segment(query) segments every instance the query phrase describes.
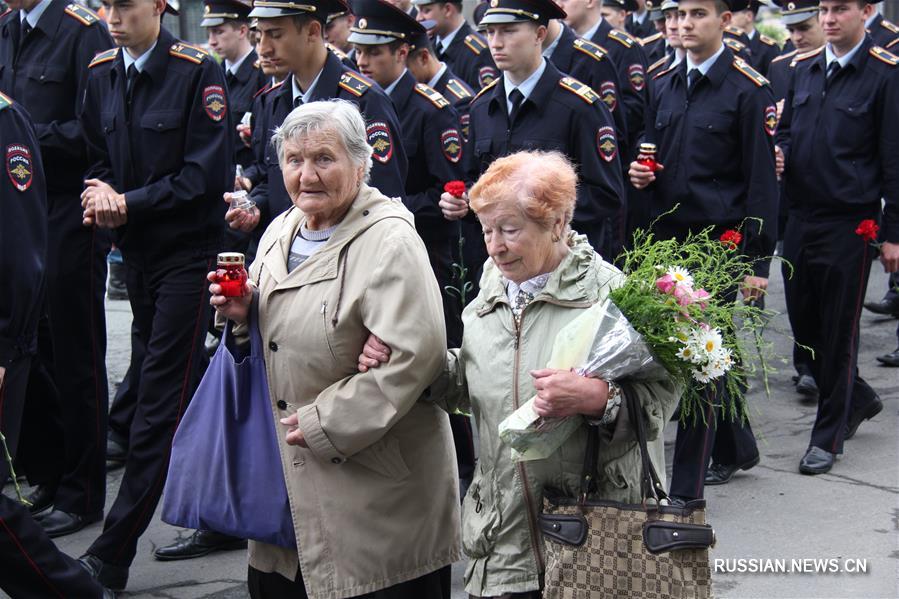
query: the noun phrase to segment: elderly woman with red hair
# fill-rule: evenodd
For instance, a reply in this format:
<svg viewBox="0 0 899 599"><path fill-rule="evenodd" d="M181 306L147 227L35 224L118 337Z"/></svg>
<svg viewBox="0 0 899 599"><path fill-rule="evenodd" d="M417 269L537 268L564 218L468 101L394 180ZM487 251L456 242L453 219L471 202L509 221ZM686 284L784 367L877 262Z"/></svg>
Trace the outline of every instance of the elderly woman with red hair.
<svg viewBox="0 0 899 599"><path fill-rule="evenodd" d="M663 455L662 429L679 400L675 387L667 382L608 381L546 368L557 332L623 281L623 274L594 251L584 237L569 229L575 204L577 176L571 164L560 153L531 151L513 154L495 161L470 191L470 207L480 220L489 258L484 267L480 292L463 312L464 332L462 348L450 350L444 375L431 388L430 399L448 410L471 410L476 418L480 441L479 464L463 504L463 547L469 559L465 579L471 597L540 598L544 571L541 536L536 524L545 489L554 488L572 496L578 492L589 426L600 428L598 498L631 503L640 503L640 454L628 412L620 408L624 394L637 395L654 457ZM548 459L523 462L512 461L510 447L498 437L498 424L535 394L537 413L549 417L583 415L583 425ZM388 360L389 348L370 338L359 361L361 370Z"/></svg>

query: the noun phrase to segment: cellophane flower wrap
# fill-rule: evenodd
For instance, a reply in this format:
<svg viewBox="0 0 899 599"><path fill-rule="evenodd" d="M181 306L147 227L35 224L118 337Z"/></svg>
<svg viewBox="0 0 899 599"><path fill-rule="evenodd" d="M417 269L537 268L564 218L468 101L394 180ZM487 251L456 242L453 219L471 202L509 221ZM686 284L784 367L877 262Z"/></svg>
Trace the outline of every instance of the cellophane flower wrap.
<svg viewBox="0 0 899 599"><path fill-rule="evenodd" d="M572 369L581 374L612 381L672 379L682 389L681 420L703 418L709 401L721 407L730 419L746 419L745 393L747 377L757 370L745 340L753 338L759 359L763 356L761 333L767 314L753 304L734 300L735 292L753 272L752 263L737 252L735 241L740 235L737 231L718 239L711 237L711 228L680 241L654 239L651 234L639 231L635 234L633 248L620 257L625 282L609 291L607 300L594 304L557 333L547 368ZM533 410L534 397L499 424L499 435L512 449L513 459L522 461L548 458L584 422L582 417L542 418ZM763 359L761 372L768 373Z"/></svg>

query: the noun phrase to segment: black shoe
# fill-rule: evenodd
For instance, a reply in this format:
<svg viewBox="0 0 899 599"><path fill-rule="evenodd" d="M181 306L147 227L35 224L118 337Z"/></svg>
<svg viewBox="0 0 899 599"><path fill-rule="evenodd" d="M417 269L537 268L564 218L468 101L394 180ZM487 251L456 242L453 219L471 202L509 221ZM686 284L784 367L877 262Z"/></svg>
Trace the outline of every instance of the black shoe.
<svg viewBox="0 0 899 599"><path fill-rule="evenodd" d="M40 485L35 488L33 492L24 498L31 504L28 509L33 517L38 521L52 510L55 497L56 487L49 485Z"/></svg>
<svg viewBox="0 0 899 599"><path fill-rule="evenodd" d="M850 415L846 425L844 440L852 439L860 424L865 420L869 420L881 412L883 408L883 402L876 396L873 401L865 410Z"/></svg>
<svg viewBox="0 0 899 599"><path fill-rule="evenodd" d="M204 556L216 551L244 549L248 546L246 540L211 531L197 530L188 538L163 547L157 548L154 552L154 557L161 561L171 561L192 559Z"/></svg>
<svg viewBox="0 0 899 599"><path fill-rule="evenodd" d="M835 461L835 455L812 445L808 450L800 462L799 469L800 473L810 475L824 474L830 471Z"/></svg>
<svg viewBox="0 0 899 599"><path fill-rule="evenodd" d="M107 298L110 300L128 300L127 288L125 282L125 271L126 267L122 263L109 263L109 276L107 288Z"/></svg>
<svg viewBox="0 0 899 599"><path fill-rule="evenodd" d="M95 556L90 554L85 554L78 559L80 565L95 579L103 586L113 591L122 591L126 588L130 569L126 566L119 566L107 563Z"/></svg>
<svg viewBox="0 0 899 599"><path fill-rule="evenodd" d="M895 317L899 317L899 297L886 297L876 302L865 302L864 307L870 311L878 314Z"/></svg>
<svg viewBox="0 0 899 599"><path fill-rule="evenodd" d="M126 461L128 453L128 438L120 434L110 427L107 433L107 439L106 460L116 462L122 462Z"/></svg>
<svg viewBox="0 0 899 599"><path fill-rule="evenodd" d="M729 465L713 463L708 469L704 481L704 485L720 485L728 483L735 473L740 470L749 470L758 464L760 460L758 454L756 457L740 465Z"/></svg>
<svg viewBox="0 0 899 599"><path fill-rule="evenodd" d="M71 534L81 530L87 526L102 519L102 513L99 513L87 516L66 512L57 509L53 509L44 516L38 522L50 538L55 538Z"/></svg>
<svg viewBox="0 0 899 599"><path fill-rule="evenodd" d="M796 384L796 391L802 395L811 398L817 398L820 393L815 380L811 375L803 374L798 377Z"/></svg>
<svg viewBox="0 0 899 599"><path fill-rule="evenodd" d="M887 366L894 367L899 367L899 348L898 348L892 352L876 357L877 361Z"/></svg>

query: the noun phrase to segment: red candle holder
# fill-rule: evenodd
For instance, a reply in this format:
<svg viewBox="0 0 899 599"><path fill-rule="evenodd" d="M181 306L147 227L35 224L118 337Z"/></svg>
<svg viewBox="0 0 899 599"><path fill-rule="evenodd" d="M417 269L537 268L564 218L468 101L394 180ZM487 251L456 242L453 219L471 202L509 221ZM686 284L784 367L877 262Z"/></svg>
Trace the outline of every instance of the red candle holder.
<svg viewBox="0 0 899 599"><path fill-rule="evenodd" d="M244 293L245 285L248 277L245 268L245 257L242 253L230 252L218 254L216 276L217 282L221 288L221 295L228 297L241 297Z"/></svg>
<svg viewBox="0 0 899 599"><path fill-rule="evenodd" d="M656 160L657 149L655 144L649 143L640 143L640 151L637 157L637 162L642 165L646 166L650 171L655 172L660 168Z"/></svg>

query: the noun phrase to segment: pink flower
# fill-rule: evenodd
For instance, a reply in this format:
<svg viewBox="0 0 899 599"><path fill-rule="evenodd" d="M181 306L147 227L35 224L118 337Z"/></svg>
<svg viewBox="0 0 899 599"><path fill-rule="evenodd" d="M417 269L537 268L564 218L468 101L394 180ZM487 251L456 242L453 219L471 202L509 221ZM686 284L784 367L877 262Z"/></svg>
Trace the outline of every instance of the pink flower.
<svg viewBox="0 0 899 599"><path fill-rule="evenodd" d="M679 305L684 306L690 305L693 301L693 292L688 286L677 285L674 289L673 294L677 301Z"/></svg>
<svg viewBox="0 0 899 599"><path fill-rule="evenodd" d="M666 274L661 277L657 279L656 284L657 289L664 294L669 294L676 285L675 279L669 274Z"/></svg>
<svg viewBox="0 0 899 599"><path fill-rule="evenodd" d="M693 294L693 298L694 302L699 302L701 310L707 308L708 302L701 301L710 297L709 293L703 289L698 289Z"/></svg>

